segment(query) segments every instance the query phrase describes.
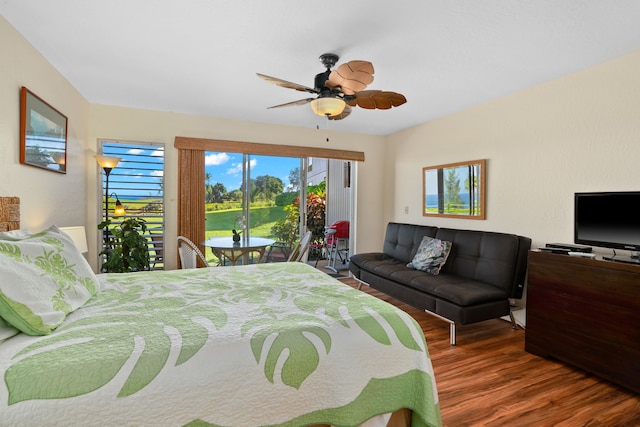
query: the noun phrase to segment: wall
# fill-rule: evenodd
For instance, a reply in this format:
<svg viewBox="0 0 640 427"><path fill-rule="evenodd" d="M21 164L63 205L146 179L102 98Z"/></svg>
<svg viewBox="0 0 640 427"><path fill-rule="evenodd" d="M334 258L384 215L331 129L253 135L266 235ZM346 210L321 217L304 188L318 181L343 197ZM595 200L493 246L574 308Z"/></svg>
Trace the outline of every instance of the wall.
<svg viewBox="0 0 640 427"><path fill-rule="evenodd" d="M42 57L4 18L0 16L0 51L2 55L0 62L0 195L21 197L21 226L36 232L53 224L61 226L87 225L86 183L87 141L89 114L89 104L65 78ZM61 174L21 164L19 160L19 137L20 103L19 91L21 86L25 86L66 116L68 121L67 174Z"/></svg>
<svg viewBox="0 0 640 427"><path fill-rule="evenodd" d="M385 223L390 220L452 227L513 232L532 237L534 247L551 241L572 242L573 193L579 191L610 190L637 190L640 176L640 119L640 51L597 66L395 134L386 138L344 133L332 134L331 145L365 152L366 161L356 167L358 196L355 211L359 228L352 231L358 242L356 252L378 250L381 246ZM4 55L0 65L0 194L22 197L22 226L38 230L49 225L83 225L87 227L92 265L96 267L97 233L91 233L98 218L99 196L96 183L99 171L93 158L99 138L165 143L167 147L166 191L169 239L176 234L177 154L172 143L176 135L319 147L324 142L315 129L279 126L89 104L28 42L0 16L0 50ZM481 158L487 159L487 220L481 221L432 218L421 216L422 167ZM68 173L63 175L19 164L19 87L27 87L69 117ZM176 251L170 244L167 249L167 266L175 266Z"/></svg>
<svg viewBox="0 0 640 427"><path fill-rule="evenodd" d="M91 105L90 138L95 153L98 139L151 142L165 144L165 201L167 242L175 241L177 234L177 151L173 146L175 136L182 136L274 144L323 147L365 152L365 160L357 169L357 178L360 183L355 211L364 213L357 216L357 251L372 251L382 246L382 239L379 234L371 233L367 230L378 229L383 222L382 198L378 190L383 186L383 171L384 137L338 132L332 133L329 144L325 143L326 134L319 136L317 129L262 124L253 122L229 120L217 118L98 105ZM99 198L97 191L97 180L100 172L95 162L89 162L91 180L88 184L89 218L98 218ZM168 268L175 268L177 264L177 248L167 243L165 260ZM89 236L89 246L95 251L100 245L98 232Z"/></svg>
<svg viewBox="0 0 640 427"><path fill-rule="evenodd" d="M446 117L441 118L392 135L387 142L387 167L390 171L385 189L385 220L459 228L512 232L531 237L535 248L549 242L573 242L573 193L584 191L608 191L639 190L640 179L640 52L631 54ZM423 217L421 213L422 199L422 167L483 158L487 160L487 219L483 221ZM405 206L409 206L409 214L404 213Z"/></svg>
<svg viewBox="0 0 640 427"><path fill-rule="evenodd" d="M279 144L323 147L326 135L319 136L315 129L268 125L256 123L89 104L68 81L31 46L4 18L0 16L0 51L4 53L0 66L0 195L21 197L21 226L38 231L53 224L61 226L85 225L89 242L89 253L86 257L97 271L97 255L100 242L97 227L100 196L97 190L98 177L101 171L94 159L98 139L165 143L166 147L166 184L167 238L175 240L177 228L177 150L173 149L174 136L188 136ZM60 174L19 164L19 88L24 85L68 117L68 137L67 174ZM370 230L379 227L382 222L382 201L379 190L383 184L383 137L336 132L331 135L330 148L347 149L365 152L365 161L358 170L358 179L365 183L360 188L360 197L356 205L367 203L366 215L359 218L358 230ZM359 240L361 250L373 250L381 245L380 237L363 231ZM169 244L166 251L167 268L175 268L177 264L177 249Z"/></svg>

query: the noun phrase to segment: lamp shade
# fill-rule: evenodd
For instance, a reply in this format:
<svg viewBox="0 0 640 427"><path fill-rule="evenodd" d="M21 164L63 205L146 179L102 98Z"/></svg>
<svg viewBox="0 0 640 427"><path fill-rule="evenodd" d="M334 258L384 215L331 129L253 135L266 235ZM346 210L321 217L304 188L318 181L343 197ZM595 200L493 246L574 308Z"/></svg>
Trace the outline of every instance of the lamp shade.
<svg viewBox="0 0 640 427"><path fill-rule="evenodd" d="M114 217L120 217L126 215L126 212L121 202L117 199L115 205L114 211L113 213Z"/></svg>
<svg viewBox="0 0 640 427"><path fill-rule="evenodd" d="M110 169L115 168L121 159L121 157L96 155L94 156L101 167L105 169Z"/></svg>
<svg viewBox="0 0 640 427"><path fill-rule="evenodd" d="M84 226L72 226L68 227L60 227L59 229L68 235L73 241L78 250L82 253L88 252L86 233Z"/></svg>
<svg viewBox="0 0 640 427"><path fill-rule="evenodd" d="M322 116L332 116L340 114L344 109L346 104L342 99L334 97L320 97L311 101L310 105L315 114Z"/></svg>
<svg viewBox="0 0 640 427"><path fill-rule="evenodd" d="M124 216L128 213L124 210L124 206L122 206L122 203L116 203L116 206L114 210L113 211L113 216Z"/></svg>

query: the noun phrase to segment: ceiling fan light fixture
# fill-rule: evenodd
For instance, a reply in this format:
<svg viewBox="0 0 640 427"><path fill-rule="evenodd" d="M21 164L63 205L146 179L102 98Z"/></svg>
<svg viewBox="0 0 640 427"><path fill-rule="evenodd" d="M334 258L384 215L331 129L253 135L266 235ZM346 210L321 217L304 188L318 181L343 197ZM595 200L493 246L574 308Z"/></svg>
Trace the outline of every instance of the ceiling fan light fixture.
<svg viewBox="0 0 640 427"><path fill-rule="evenodd" d="M407 102L406 98L401 94L389 91L375 90L365 90L368 85L373 82L374 67L371 62L360 60L350 61L341 65L335 70L330 70L337 62L339 58L336 54L328 53L320 56L320 60L326 68L326 71L316 74L313 88L277 78L258 73L258 77L272 84L302 92L315 94L318 98L307 98L266 108L275 108L304 105L309 104L316 115L323 116L330 120L341 120L349 116L353 107L384 110L399 106Z"/></svg>
<svg viewBox="0 0 640 427"><path fill-rule="evenodd" d="M315 99L310 102L311 107L315 114L325 117L338 115L342 113L346 105L345 101L340 98L334 97L320 97Z"/></svg>

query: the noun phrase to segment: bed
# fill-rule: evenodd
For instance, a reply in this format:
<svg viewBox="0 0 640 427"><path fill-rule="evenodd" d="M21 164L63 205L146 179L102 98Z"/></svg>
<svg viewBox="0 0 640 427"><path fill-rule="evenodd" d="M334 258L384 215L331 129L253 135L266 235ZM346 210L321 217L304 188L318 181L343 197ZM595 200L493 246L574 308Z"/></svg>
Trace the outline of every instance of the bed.
<svg viewBox="0 0 640 427"><path fill-rule="evenodd" d="M280 263L184 270L95 275L65 233L53 227L38 233L19 230L0 233L0 373L4 381L0 385L0 425L236 426L383 425L441 426L436 385L425 339L420 326L403 311L350 287L303 263Z"/></svg>

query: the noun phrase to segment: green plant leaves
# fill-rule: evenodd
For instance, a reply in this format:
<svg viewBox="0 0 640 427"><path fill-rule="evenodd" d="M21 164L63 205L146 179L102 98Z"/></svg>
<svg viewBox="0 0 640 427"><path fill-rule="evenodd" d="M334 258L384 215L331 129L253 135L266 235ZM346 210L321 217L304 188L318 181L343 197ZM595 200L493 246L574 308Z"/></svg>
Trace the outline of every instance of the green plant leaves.
<svg viewBox="0 0 640 427"><path fill-rule="evenodd" d="M105 237L104 247L100 254L107 256L102 266L102 272L118 273L148 270L150 265L148 242L144 235L147 230L146 222L143 218L130 217L123 220L119 224L112 226L112 221L108 220L104 221L98 225L98 229L103 230L108 230L109 237Z"/></svg>

